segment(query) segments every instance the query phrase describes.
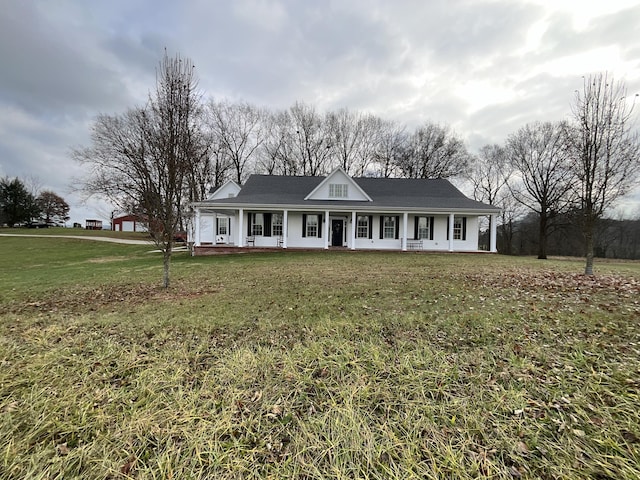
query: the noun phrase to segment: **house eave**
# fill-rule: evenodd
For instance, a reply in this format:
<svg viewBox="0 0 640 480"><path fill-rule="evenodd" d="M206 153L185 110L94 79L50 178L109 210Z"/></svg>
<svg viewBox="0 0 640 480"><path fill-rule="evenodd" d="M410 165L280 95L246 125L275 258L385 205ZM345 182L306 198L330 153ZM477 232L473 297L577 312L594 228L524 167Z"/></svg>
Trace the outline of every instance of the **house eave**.
<svg viewBox="0 0 640 480"><path fill-rule="evenodd" d="M193 207L208 211L235 210L241 209L246 210L264 211L283 210L309 212L322 212L327 211L342 213L349 213L354 211L363 212L390 213L431 213L436 214L463 213L471 215L488 215L501 213L501 209L496 207L483 209L460 207L430 207L400 206L371 205L364 201L362 205L338 205L333 203L309 205L293 204L236 203L224 202L226 203L218 202L214 204L207 202L192 203Z"/></svg>

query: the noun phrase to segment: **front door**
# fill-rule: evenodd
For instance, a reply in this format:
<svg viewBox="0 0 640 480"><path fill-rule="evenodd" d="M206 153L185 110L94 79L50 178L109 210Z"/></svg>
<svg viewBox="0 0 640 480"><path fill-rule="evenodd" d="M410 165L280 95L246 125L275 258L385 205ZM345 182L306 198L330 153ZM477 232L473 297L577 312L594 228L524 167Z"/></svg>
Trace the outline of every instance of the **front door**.
<svg viewBox="0 0 640 480"><path fill-rule="evenodd" d="M340 219L331 219L331 226L332 230L331 245L334 246L343 246L343 236L344 220Z"/></svg>

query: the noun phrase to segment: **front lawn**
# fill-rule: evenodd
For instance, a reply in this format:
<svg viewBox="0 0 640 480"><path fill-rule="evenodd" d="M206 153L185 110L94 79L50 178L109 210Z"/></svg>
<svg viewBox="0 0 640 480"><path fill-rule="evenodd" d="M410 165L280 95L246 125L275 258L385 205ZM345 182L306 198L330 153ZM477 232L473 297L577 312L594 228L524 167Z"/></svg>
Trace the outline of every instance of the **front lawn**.
<svg viewBox="0 0 640 480"><path fill-rule="evenodd" d="M57 239L46 257L37 248L44 239L25 239L10 248L32 248L30 255L6 254L11 239L0 238L1 289L16 277L14 288L0 297L0 412L0 478L315 478L499 478L565 478L636 479L640 477L640 263L596 263L598 276L582 277L582 261L565 260L540 261L492 255L445 255L405 253L276 253L202 257L175 256L171 290L161 290L161 259L143 246L113 245ZM38 268L46 260L56 266L51 271Z"/></svg>

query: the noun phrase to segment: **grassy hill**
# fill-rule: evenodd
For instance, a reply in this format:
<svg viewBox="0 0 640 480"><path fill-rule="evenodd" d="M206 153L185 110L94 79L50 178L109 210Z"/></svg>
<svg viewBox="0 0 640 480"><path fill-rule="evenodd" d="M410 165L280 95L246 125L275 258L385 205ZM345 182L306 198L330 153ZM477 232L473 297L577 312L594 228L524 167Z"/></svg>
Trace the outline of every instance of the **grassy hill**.
<svg viewBox="0 0 640 480"><path fill-rule="evenodd" d="M547 261L499 256L361 252L281 252L208 257L174 256L173 288L161 290L161 258L146 246L107 244L68 239L0 237L0 412L0 478L564 478L637 479L640 472L640 263L598 263L595 278L582 277L583 262L560 258Z"/></svg>

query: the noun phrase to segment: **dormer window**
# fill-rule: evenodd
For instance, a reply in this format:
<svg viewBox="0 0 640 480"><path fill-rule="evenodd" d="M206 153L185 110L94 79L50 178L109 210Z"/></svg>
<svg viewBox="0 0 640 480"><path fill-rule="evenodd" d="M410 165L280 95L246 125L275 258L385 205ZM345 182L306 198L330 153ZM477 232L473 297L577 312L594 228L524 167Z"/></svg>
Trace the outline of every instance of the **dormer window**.
<svg viewBox="0 0 640 480"><path fill-rule="evenodd" d="M348 184L329 184L329 198L348 198Z"/></svg>

